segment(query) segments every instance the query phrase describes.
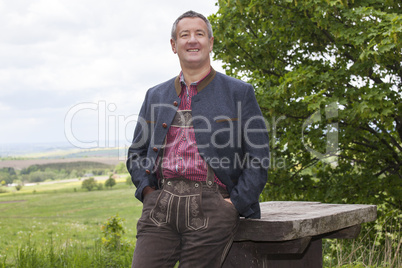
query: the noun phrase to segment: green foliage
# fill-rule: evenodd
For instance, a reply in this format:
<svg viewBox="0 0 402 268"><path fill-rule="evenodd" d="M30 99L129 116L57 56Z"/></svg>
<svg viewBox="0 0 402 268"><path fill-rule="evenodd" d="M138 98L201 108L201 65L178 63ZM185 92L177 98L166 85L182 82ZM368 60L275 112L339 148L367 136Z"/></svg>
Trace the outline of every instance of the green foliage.
<svg viewBox="0 0 402 268"><path fill-rule="evenodd" d="M133 183L130 175L126 177L126 184L130 186L133 186Z"/></svg>
<svg viewBox="0 0 402 268"><path fill-rule="evenodd" d="M103 239L102 237L102 242L105 248L111 251L118 251L127 246L127 244L122 237L125 232L123 225L124 218L123 220L117 213L116 215L109 218L107 220L101 227L101 230L104 235Z"/></svg>
<svg viewBox="0 0 402 268"><path fill-rule="evenodd" d="M7 194L0 194L0 205L2 212L0 219L0 268L2 263L6 263L5 267L15 267L17 251L22 248L26 249L28 238L34 255L29 257L32 261L47 258L50 251L50 236L52 233L54 254L63 260L64 265L51 266L46 261L44 265L38 267L130 267L135 241L135 225L141 214L142 203L135 199L131 190L127 191L127 186L123 183L117 183L112 191L95 191L79 190L77 185L81 186L81 182L65 182L65 183L25 186L21 191ZM114 253L106 250L101 241L103 235L100 230L102 223L111 215L116 215L117 212L125 220L127 243L132 247ZM99 262L91 265L90 260L94 261L95 257ZM74 187L77 187L78 191L74 192ZM36 188L36 195L32 192ZM24 267L35 267L28 265Z"/></svg>
<svg viewBox="0 0 402 268"><path fill-rule="evenodd" d="M63 243L57 243L50 239L50 241L44 245L39 245L30 242L30 240L18 248L14 264L12 267L25 268L33 268L52 267L56 268L69 267L111 267L129 267L131 263L133 248L127 248L126 251L122 251L117 254L111 254L100 245L99 241L95 241L94 245L88 248L81 245L69 242ZM3 267L11 267L6 265L6 259L3 259Z"/></svg>
<svg viewBox="0 0 402 268"><path fill-rule="evenodd" d="M105 181L105 186L109 188L112 188L115 184L116 186L116 181L113 177L113 175L108 176L110 177Z"/></svg>
<svg viewBox="0 0 402 268"><path fill-rule="evenodd" d="M89 191L93 190L96 187L98 187L98 185L94 178L92 177L89 178L82 181L82 187L83 189L87 189Z"/></svg>
<svg viewBox="0 0 402 268"><path fill-rule="evenodd" d="M272 166L269 171L268 182L263 194L263 200L314 200L324 202L386 204L384 212L380 211L380 217L389 209L402 210L402 102L401 98L402 74L402 7L399 0L363 0L359 1L315 0L292 1L278 0L231 1L219 0L219 11L210 17L215 36L214 57L222 61L228 74L246 80L254 85L257 98L270 130L272 162L286 163L285 166Z"/></svg>
<svg viewBox="0 0 402 268"><path fill-rule="evenodd" d="M108 173L113 170L113 166L102 163L97 162L83 161L77 161L73 162L51 163L46 164L36 165L32 165L27 168L23 168L21 171L17 172L12 168L4 168L0 169L0 181L4 180L7 184L11 184L16 180L20 180L26 182L41 182L51 180L57 180L71 178L78 178L84 176L85 174L98 175L103 175Z"/></svg>
<svg viewBox="0 0 402 268"><path fill-rule="evenodd" d="M0 169L0 180L2 183L2 185L4 180L4 184L10 184L15 180L17 179L17 176L15 171L14 168L4 168Z"/></svg>
<svg viewBox="0 0 402 268"><path fill-rule="evenodd" d="M98 190L103 190L103 183L100 182L96 184L97 191Z"/></svg>
<svg viewBox="0 0 402 268"><path fill-rule="evenodd" d="M4 167L6 168L1 168L0 171L0 173L8 173L10 175L16 175L15 169L11 167Z"/></svg>
<svg viewBox="0 0 402 268"><path fill-rule="evenodd" d="M52 176L57 179L62 178L74 178L83 176L86 173L91 173L95 175L102 175L111 170L113 166L97 162L85 161L76 161L74 162L50 163L46 164L36 165L32 165L27 168L21 169L21 174L24 175L24 174L29 175L33 173L45 175L46 177L46 173L54 174ZM44 181L45 179L40 180Z"/></svg>
<svg viewBox="0 0 402 268"><path fill-rule="evenodd" d="M115 170L116 173L119 174L123 174L128 172L126 166L124 162L120 162L120 163L116 165Z"/></svg>
<svg viewBox="0 0 402 268"><path fill-rule="evenodd" d="M391 229L398 225L394 221L400 221L402 217L401 215L392 215L379 225L378 223L366 232L364 230L357 239L323 239L323 266L326 267L402 267L402 256L400 253L402 242L401 229Z"/></svg>
<svg viewBox="0 0 402 268"><path fill-rule="evenodd" d="M13 182L16 184L15 187L17 191L19 191L23 188L23 184L22 181L17 180Z"/></svg>
<svg viewBox="0 0 402 268"><path fill-rule="evenodd" d="M55 171L51 170L41 171L42 170L37 170L28 174L23 176L23 177L26 181L33 182L42 182L48 180L62 179L66 177L62 175L64 174L59 174Z"/></svg>

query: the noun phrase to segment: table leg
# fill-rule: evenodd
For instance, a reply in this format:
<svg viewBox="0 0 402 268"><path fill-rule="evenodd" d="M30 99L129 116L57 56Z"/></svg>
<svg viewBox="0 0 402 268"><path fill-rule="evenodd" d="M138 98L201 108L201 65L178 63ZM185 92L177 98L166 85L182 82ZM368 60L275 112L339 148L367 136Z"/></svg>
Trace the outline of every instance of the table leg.
<svg viewBox="0 0 402 268"><path fill-rule="evenodd" d="M223 268L235 268L239 267L260 268L267 268L265 267L274 268L322 268L323 263L322 256L322 240L313 238L305 250L299 254L291 253L269 254L262 246L266 243L240 242L235 242L232 247L224 263Z"/></svg>

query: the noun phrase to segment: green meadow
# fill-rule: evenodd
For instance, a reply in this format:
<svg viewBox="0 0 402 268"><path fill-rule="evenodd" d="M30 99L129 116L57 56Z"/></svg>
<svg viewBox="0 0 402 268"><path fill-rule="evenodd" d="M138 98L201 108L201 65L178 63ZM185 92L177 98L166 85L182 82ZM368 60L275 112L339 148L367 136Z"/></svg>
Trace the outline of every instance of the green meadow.
<svg viewBox="0 0 402 268"><path fill-rule="evenodd" d="M49 248L49 244L56 245L60 247L67 246L89 250L93 249L102 238L101 226L106 222L108 218L117 214L122 218L125 231L123 238L131 245L135 245L136 223L141 213L142 205L134 196L135 188L126 184L125 174L122 179L117 179L117 183L111 190L105 187L101 190L88 191L81 188L82 181L48 184L39 184L31 186L24 186L20 191L0 194L0 262L3 266L12 265L17 257L19 251L26 245L40 245L35 248Z"/></svg>
<svg viewBox="0 0 402 268"><path fill-rule="evenodd" d="M116 185L111 189L105 187L101 190L88 191L81 188L82 180L25 186L19 191L14 191L0 194L0 268L9 267L102 267L129 267L135 244L136 223L141 213L142 205L134 196L135 188L126 184L126 174L117 179ZM367 232L362 232L358 239L348 240L324 240L323 253L324 267L400 267L402 261L399 253L402 241L399 229L385 234L385 238L377 235L373 241ZM122 237L122 248L118 250L111 250L104 247L104 235L101 228L109 218L118 214L123 220L123 225L125 232ZM104 182L108 177L97 177L97 182ZM378 242L385 239L385 243Z"/></svg>

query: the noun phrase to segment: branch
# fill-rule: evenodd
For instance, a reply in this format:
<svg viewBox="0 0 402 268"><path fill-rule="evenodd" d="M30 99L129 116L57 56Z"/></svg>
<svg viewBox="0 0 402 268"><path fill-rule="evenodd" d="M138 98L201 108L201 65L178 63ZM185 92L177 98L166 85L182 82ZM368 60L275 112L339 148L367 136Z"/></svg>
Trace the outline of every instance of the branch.
<svg viewBox="0 0 402 268"><path fill-rule="evenodd" d="M352 151L360 153L368 153L368 151L360 149L354 148L349 147L340 145L340 149L341 147L340 151L346 151L344 150L351 151Z"/></svg>
<svg viewBox="0 0 402 268"><path fill-rule="evenodd" d="M396 116L395 115L396 129L397 131L400 139L402 142L402 116L398 116L400 115Z"/></svg>
<svg viewBox="0 0 402 268"><path fill-rule="evenodd" d="M355 159L355 158L340 154L339 156L338 154L338 157L353 161L359 163L365 163L367 162L363 160Z"/></svg>
<svg viewBox="0 0 402 268"><path fill-rule="evenodd" d="M259 40L259 38L255 32L253 30L250 24L247 24L247 27L257 40L258 38Z"/></svg>
<svg viewBox="0 0 402 268"><path fill-rule="evenodd" d="M377 176L377 177L381 175L394 167L393 165L390 165L384 168L384 169L379 172L374 175Z"/></svg>
<svg viewBox="0 0 402 268"><path fill-rule="evenodd" d="M399 144L395 139L395 138L390 135L388 131L383 128L380 124L378 124L376 120L374 120L375 124L379 127L382 132L382 133L387 134L387 136L391 139L391 143L395 145L399 150L400 151L402 152L402 148Z"/></svg>
<svg viewBox="0 0 402 268"><path fill-rule="evenodd" d="M352 141L352 143L366 147L373 148L371 149L378 150L378 147L372 145L357 141Z"/></svg>
<svg viewBox="0 0 402 268"><path fill-rule="evenodd" d="M378 140L386 146L391 152L391 153L396 161L397 164L400 161L399 158L398 154L393 150L395 149L391 147L387 141L379 136L377 132L370 127L371 126L366 125L366 126L362 128L365 129L371 133L375 136L376 136Z"/></svg>
<svg viewBox="0 0 402 268"><path fill-rule="evenodd" d="M363 126L359 125L357 126L346 123L348 122L341 121L338 123L348 126L352 126L358 129L367 131L372 134L383 144L384 144L387 149L389 149L393 157L396 161L396 163L399 163L400 160L399 159L398 153L395 152L394 149L384 138L380 137L378 133L368 125L367 124ZM395 162L394 163L395 165Z"/></svg>
<svg viewBox="0 0 402 268"><path fill-rule="evenodd" d="M283 115L287 117L285 118L290 118L294 119L305 120L309 117L307 116L295 116L287 114L285 114ZM260 107L261 110L264 111L268 111L269 113L270 109L264 107Z"/></svg>
<svg viewBox="0 0 402 268"><path fill-rule="evenodd" d="M319 161L320 161L319 159L315 158L313 158L311 163L306 166L304 166L304 167L300 169L292 175L289 179L291 180L298 174L307 168L308 168L314 165ZM298 163L294 165L291 167L293 168L301 164L302 163Z"/></svg>

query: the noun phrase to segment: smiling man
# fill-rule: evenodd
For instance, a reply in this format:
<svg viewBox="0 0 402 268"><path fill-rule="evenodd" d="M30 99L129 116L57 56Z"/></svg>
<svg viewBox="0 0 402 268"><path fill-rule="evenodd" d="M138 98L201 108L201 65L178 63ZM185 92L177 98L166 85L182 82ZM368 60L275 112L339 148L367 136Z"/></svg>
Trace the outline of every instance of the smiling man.
<svg viewBox="0 0 402 268"><path fill-rule="evenodd" d="M217 72L211 67L210 58L214 40L210 23L203 15L189 10L179 17L173 24L171 42L172 51L178 56L182 70L177 77L149 89L141 109L132 144L128 153L127 167L137 188L136 197L143 202L143 211L137 225L137 238L132 267L174 267L178 260L181 267L220 267L231 245L240 217L253 218L260 218L259 196L266 182L269 157L267 129L251 85Z"/></svg>

